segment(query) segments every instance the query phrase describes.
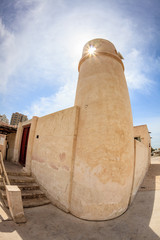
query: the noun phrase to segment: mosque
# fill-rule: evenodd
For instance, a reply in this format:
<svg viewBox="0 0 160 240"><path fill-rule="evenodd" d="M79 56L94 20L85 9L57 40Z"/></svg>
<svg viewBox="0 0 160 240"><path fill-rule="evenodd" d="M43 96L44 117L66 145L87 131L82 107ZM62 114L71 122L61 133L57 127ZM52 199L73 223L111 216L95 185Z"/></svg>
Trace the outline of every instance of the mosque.
<svg viewBox="0 0 160 240"><path fill-rule="evenodd" d="M79 218L89 220L105 220L112 219L124 213L128 208L137 192L139 187L142 182L150 164L150 153L151 149L150 136L146 125L133 127L132 113L129 95L126 81L124 73L124 65L122 61L122 56L110 41L103 39L93 39L84 45L82 56L78 66L79 76L74 106L42 117L34 117L30 120L19 124L16 132L8 130L7 137L7 141L9 145L7 161L23 164L23 170L33 176L37 182L45 191L47 196L53 204L59 208L76 216Z"/></svg>

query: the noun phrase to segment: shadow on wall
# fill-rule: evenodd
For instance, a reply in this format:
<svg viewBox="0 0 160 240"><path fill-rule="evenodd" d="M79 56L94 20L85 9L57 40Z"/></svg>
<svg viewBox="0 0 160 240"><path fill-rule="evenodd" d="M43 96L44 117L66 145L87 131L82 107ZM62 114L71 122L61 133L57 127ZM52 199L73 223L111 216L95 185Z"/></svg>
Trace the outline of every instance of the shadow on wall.
<svg viewBox="0 0 160 240"><path fill-rule="evenodd" d="M155 201L155 193L160 195L160 191L156 190L156 180L157 176L160 176L160 164L152 164L142 184L141 191L139 191L133 203L128 210L121 216L113 220L99 222L91 221L84 221L62 211L51 205L49 205L42 207L29 209L25 209L25 214L28 219L27 224L17 225L12 222L4 222L0 223L0 229L1 231L0 236L5 232L12 236L16 231L20 238L16 238L26 240L35 239L44 240L45 238L49 239L53 239L88 240L103 240L107 239L122 240L140 240L144 239L149 240L159 240L160 238L154 231L155 227L154 228L154 224L157 224L157 230L158 228L158 219L156 223L156 218L150 218L157 214L158 200L156 205ZM150 228L153 227L153 230Z"/></svg>

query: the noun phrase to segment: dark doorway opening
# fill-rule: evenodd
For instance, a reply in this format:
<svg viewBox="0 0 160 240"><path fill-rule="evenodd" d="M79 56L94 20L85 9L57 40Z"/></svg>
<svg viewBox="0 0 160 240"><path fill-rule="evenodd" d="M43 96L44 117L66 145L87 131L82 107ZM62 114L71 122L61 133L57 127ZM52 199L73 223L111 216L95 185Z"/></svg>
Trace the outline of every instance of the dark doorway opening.
<svg viewBox="0 0 160 240"><path fill-rule="evenodd" d="M28 127L24 127L23 132L21 144L20 155L19 161L21 165L25 166L26 160L26 156L27 150L28 140L30 128L30 126L26 126Z"/></svg>

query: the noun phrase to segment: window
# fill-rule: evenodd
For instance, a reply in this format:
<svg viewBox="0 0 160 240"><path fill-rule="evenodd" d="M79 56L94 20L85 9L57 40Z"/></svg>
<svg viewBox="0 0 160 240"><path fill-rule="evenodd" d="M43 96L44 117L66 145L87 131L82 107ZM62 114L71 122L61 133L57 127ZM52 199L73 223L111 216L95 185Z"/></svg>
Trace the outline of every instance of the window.
<svg viewBox="0 0 160 240"><path fill-rule="evenodd" d="M138 137L134 137L134 139L140 142L141 142L141 137L139 135Z"/></svg>

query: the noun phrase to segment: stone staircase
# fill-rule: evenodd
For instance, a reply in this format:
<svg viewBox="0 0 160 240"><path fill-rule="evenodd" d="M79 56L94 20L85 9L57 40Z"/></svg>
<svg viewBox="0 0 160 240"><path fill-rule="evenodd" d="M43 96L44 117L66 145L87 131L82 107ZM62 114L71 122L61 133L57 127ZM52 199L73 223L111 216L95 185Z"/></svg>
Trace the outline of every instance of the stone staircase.
<svg viewBox="0 0 160 240"><path fill-rule="evenodd" d="M23 207L27 208L29 207L33 207L45 205L50 203L50 202L46 197L44 193L40 190L39 186L36 182L35 179L28 174L24 172L16 172L10 171L12 172L7 171L8 177L10 181L11 185L16 185L20 188L22 195ZM6 192L4 187L2 181L0 181L0 190L2 198L6 206L8 207Z"/></svg>

